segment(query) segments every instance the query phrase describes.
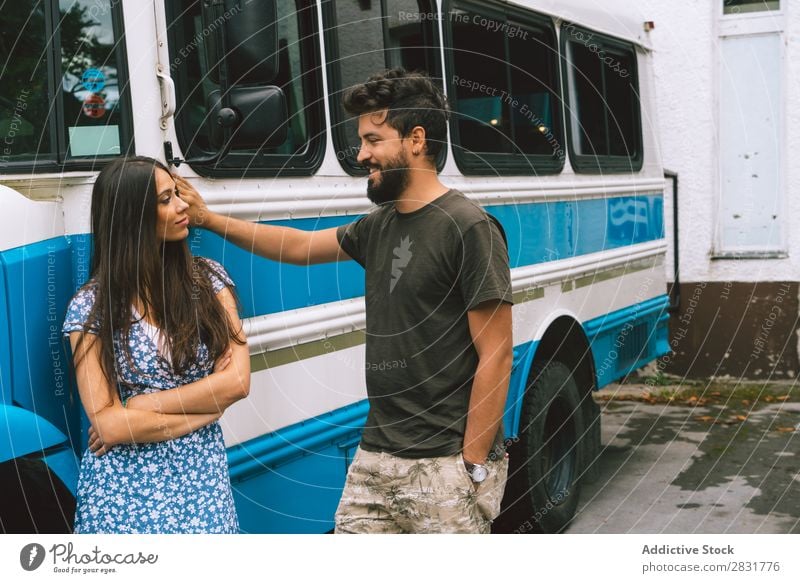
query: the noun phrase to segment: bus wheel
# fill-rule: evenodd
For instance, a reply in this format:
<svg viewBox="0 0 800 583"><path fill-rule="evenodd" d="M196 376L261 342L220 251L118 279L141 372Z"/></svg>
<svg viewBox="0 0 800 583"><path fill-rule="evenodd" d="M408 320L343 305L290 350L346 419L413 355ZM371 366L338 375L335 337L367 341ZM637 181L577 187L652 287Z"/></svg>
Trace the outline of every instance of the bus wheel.
<svg viewBox="0 0 800 583"><path fill-rule="evenodd" d="M0 482L3 486L3 494L0 500L0 533L15 534L47 533L56 534L72 532L76 503L75 499L68 489L55 473L42 461L33 457L22 457L0 463Z"/></svg>
<svg viewBox="0 0 800 583"><path fill-rule="evenodd" d="M574 516L580 495L580 439L585 430L581 412L579 388L569 368L561 362L551 361L542 366L534 364L529 376L520 423L520 440L509 449L510 458L509 485L505 496L511 505L504 514L505 531L555 533L562 532Z"/></svg>

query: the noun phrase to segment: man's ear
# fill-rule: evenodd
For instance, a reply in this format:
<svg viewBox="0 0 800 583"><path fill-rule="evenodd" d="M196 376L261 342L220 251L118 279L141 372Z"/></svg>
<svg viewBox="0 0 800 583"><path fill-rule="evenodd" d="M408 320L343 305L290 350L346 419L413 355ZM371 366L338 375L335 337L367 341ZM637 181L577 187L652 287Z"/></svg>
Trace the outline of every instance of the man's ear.
<svg viewBox="0 0 800 583"><path fill-rule="evenodd" d="M426 155L426 134L425 129L421 126L415 126L411 131L409 137L412 149L412 154L416 156L419 155Z"/></svg>

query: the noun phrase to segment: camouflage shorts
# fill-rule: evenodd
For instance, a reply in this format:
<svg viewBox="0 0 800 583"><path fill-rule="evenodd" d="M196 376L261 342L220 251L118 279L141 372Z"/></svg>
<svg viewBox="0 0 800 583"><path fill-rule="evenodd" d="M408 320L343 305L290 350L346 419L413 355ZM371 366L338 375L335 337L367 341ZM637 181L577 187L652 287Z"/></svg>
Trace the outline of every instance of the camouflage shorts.
<svg viewBox="0 0 800 583"><path fill-rule="evenodd" d="M461 454L444 457L415 459L401 458L389 454L365 451L359 447L348 471L345 487L335 517L336 533L488 533L492 521L499 513L508 470L507 457L487 462L489 477L481 484L474 484L466 471Z"/></svg>

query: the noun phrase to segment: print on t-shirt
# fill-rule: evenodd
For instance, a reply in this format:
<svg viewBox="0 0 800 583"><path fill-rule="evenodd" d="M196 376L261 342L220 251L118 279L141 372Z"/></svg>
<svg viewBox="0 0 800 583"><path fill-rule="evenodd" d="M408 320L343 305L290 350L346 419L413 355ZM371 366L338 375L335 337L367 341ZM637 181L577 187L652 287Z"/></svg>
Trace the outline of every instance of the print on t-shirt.
<svg viewBox="0 0 800 583"><path fill-rule="evenodd" d="M410 241L410 236L402 237L399 246L394 248L393 252L395 257L392 261L392 265L390 287L390 292L391 294L403 273L402 269L408 266L413 254L411 250L411 245L414 243Z"/></svg>

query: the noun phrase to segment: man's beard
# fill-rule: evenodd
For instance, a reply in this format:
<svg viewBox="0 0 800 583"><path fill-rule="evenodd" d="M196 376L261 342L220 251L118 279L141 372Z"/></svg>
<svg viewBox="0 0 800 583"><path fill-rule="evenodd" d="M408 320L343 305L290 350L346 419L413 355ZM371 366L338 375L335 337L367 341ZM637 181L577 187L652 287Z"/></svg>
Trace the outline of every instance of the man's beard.
<svg viewBox="0 0 800 583"><path fill-rule="evenodd" d="M377 184L371 179L368 180L367 191L367 195L370 201L377 205L383 204L396 201L408 185L410 179L408 165L405 155L401 154L396 158L391 160L379 168L380 174L380 180Z"/></svg>

